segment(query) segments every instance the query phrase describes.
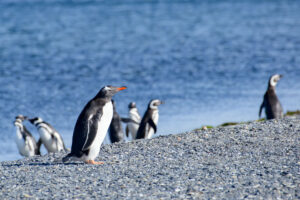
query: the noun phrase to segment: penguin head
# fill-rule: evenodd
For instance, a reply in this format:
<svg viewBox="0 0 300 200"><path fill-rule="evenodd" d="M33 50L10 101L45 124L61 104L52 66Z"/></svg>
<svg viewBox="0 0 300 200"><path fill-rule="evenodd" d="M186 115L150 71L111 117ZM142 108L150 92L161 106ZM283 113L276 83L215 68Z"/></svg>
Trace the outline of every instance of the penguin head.
<svg viewBox="0 0 300 200"><path fill-rule="evenodd" d="M27 119L27 117L22 115L19 115L15 117L14 125L17 126L23 126L22 122L26 119Z"/></svg>
<svg viewBox="0 0 300 200"><path fill-rule="evenodd" d="M164 104L164 102L158 99L155 99L151 100L148 107L151 109L158 109L158 106L162 104Z"/></svg>
<svg viewBox="0 0 300 200"><path fill-rule="evenodd" d="M36 118L27 119L34 125L35 125L39 123L43 122L42 118L38 117L34 117Z"/></svg>
<svg viewBox="0 0 300 200"><path fill-rule="evenodd" d="M274 74L276 75L272 75L269 80L269 87L272 86L270 87L275 87L280 79L284 76L280 74Z"/></svg>
<svg viewBox="0 0 300 200"><path fill-rule="evenodd" d="M106 86L102 88L101 89L99 92L96 97L106 98L110 98L118 92L127 88L128 87L122 86L124 87L118 87L107 85L109 86Z"/></svg>
<svg viewBox="0 0 300 200"><path fill-rule="evenodd" d="M134 102L130 102L128 106L129 109L136 108L136 103Z"/></svg>

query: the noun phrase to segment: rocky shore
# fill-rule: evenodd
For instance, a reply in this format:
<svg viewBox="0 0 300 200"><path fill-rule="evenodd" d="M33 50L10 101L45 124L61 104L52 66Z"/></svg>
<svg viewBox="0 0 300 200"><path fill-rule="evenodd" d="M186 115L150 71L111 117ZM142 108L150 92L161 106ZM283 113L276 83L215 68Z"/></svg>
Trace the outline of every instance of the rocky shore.
<svg viewBox="0 0 300 200"><path fill-rule="evenodd" d="M0 163L0 199L20 199L24 198L39 199L84 199L88 198L103 199L215 199L300 199L300 116L294 116L278 120L274 120L201 130L168 136L162 136L149 140L138 140L133 142L104 145L101 150L99 160L104 161L104 165L89 165L81 163L73 163L65 164L61 163L61 158L66 154L54 154Z"/></svg>

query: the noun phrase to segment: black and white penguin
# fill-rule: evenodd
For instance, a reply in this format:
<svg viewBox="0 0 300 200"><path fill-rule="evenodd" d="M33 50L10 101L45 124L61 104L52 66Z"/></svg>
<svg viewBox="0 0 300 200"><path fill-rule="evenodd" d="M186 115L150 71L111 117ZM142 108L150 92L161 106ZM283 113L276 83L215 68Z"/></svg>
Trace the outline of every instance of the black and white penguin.
<svg viewBox="0 0 300 200"><path fill-rule="evenodd" d="M36 126L40 135L40 138L46 149L47 149L48 153L52 152L54 153L67 150L64 143L62 138L60 134L48 123L42 120L42 118L36 117L28 120L32 123L32 124Z"/></svg>
<svg viewBox="0 0 300 200"><path fill-rule="evenodd" d="M113 108L111 100L112 96L118 92L122 90L126 89L126 87L122 87L104 86L98 93L95 97L88 102L80 114L78 118L74 129L72 143L71 152L67 156L63 158L63 162L71 160L81 160L89 164L103 164L103 162L95 162L94 159L98 156L100 149L102 143L105 137L113 116Z"/></svg>
<svg viewBox="0 0 300 200"><path fill-rule="evenodd" d="M116 109L114 100L112 100L113 110L113 116L109 129L109 135L111 142L111 143L120 142L124 140L124 133L122 127L121 118L117 112Z"/></svg>
<svg viewBox="0 0 300 200"><path fill-rule="evenodd" d="M126 136L129 137L129 133L130 131L133 140L137 138L136 137L140 122L141 122L141 118L137 108L135 102L131 102L128 106L129 110L128 114L131 121L128 122L126 128Z"/></svg>
<svg viewBox="0 0 300 200"><path fill-rule="evenodd" d="M146 139L150 139L157 130L157 125L159 117L159 113L158 106L165 103L157 99L154 99L153 101L152 99L148 105L147 111L145 113L142 119L138 130L137 133L136 139L141 139L145 138Z"/></svg>
<svg viewBox="0 0 300 200"><path fill-rule="evenodd" d="M259 110L259 119L263 108L265 108L266 119L278 119L283 117L283 109L276 94L275 89L276 86L279 80L281 79L282 75L276 74L272 76L271 76L268 83L268 88L264 96L264 98Z"/></svg>
<svg viewBox="0 0 300 200"><path fill-rule="evenodd" d="M14 123L14 124L16 127L16 136L15 141L17 145L19 152L22 156L28 157L36 155L40 155L40 150L39 148L41 143L40 141L38 145L32 134L26 129L27 128L23 125L23 121L28 118L22 115L18 115L15 120Z"/></svg>

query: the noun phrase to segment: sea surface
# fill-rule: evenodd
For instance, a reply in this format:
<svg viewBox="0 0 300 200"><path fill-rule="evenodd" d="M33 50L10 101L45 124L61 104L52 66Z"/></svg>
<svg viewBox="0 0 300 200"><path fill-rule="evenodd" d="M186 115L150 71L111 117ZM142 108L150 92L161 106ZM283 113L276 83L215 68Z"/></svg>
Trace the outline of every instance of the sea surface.
<svg viewBox="0 0 300 200"><path fill-rule="evenodd" d="M270 75L277 73L284 74L277 87L277 93L285 111L300 109L300 1L261 0L225 1L214 0L184 1L112 0L108 1L78 0L1 0L0 5L0 160L13 160L21 158L14 143L15 129L13 122L16 115L21 114L31 117L39 116L54 126L64 138L66 144L70 149L73 130L77 117L86 103L105 85L128 86L127 90L122 91L115 96L117 110L121 116L127 116L129 102L135 101L141 114L145 112L148 103L151 99L158 98L166 102L160 108L160 119L156 136L184 132L206 125L216 125L230 121L245 121L258 119L258 112ZM37 139L39 134L32 125L26 122L25 125ZM105 143L110 143L106 137Z"/></svg>

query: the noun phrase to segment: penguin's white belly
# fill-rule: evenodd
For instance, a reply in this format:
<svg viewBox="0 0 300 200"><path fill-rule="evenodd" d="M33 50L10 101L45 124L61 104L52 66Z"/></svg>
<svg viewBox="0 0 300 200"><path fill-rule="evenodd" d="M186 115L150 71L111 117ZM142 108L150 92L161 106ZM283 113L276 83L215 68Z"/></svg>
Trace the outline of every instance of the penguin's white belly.
<svg viewBox="0 0 300 200"><path fill-rule="evenodd" d="M49 130L44 129L46 128L41 127L39 130L40 136L43 143L44 144L46 149L47 149L48 153L51 152L59 152L64 149L63 146L62 141L60 141L60 139L57 135L56 136L54 131L53 135L54 133L54 138L52 138L51 133L50 135Z"/></svg>
<svg viewBox="0 0 300 200"><path fill-rule="evenodd" d="M128 123L128 127L132 137L132 139L135 139L136 137L139 126L140 125L138 125L134 123Z"/></svg>
<svg viewBox="0 0 300 200"><path fill-rule="evenodd" d="M146 130L148 130L148 134L146 135L146 139L148 139L152 138L152 137L154 133L154 129L148 124L146 126ZM158 112L154 112L152 116L152 119L155 125L157 126L158 122L159 116Z"/></svg>
<svg viewBox="0 0 300 200"><path fill-rule="evenodd" d="M21 133L19 129L17 129L17 131L15 141L17 145L19 152L22 156L28 157L36 155L35 154L34 145L32 139L28 137L27 136L27 141L24 141L24 140Z"/></svg>
<svg viewBox="0 0 300 200"><path fill-rule="evenodd" d="M136 137L139 126L140 125L135 123L129 122L128 125L129 130L132 136L132 139L135 139ZM129 113L129 117L132 121L133 120L138 123L140 123L141 119L139 115L138 114L138 113L131 112Z"/></svg>
<svg viewBox="0 0 300 200"><path fill-rule="evenodd" d="M98 122L94 122L94 123L98 123L98 127L96 136L90 148L89 153L88 155L85 155L81 158L84 160L96 160L94 159L98 156L100 149L100 148L106 135L113 116L113 109L112 104L111 102L107 102L103 108L103 114Z"/></svg>

